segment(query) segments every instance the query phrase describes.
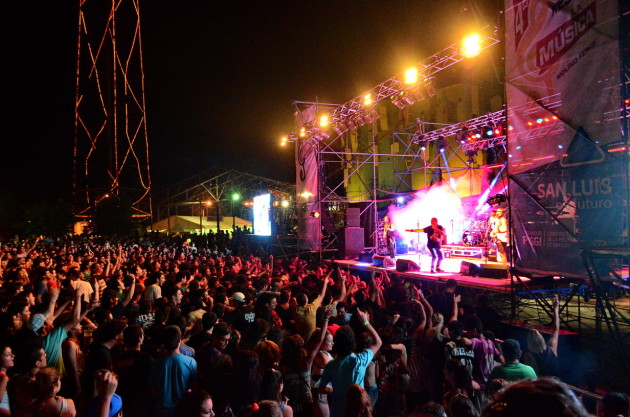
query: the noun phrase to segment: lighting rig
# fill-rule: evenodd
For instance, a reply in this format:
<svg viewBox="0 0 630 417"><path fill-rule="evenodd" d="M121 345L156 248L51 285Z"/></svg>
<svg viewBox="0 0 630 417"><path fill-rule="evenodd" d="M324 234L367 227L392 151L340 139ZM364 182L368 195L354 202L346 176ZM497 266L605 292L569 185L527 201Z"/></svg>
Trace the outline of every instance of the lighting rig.
<svg viewBox="0 0 630 417"><path fill-rule="evenodd" d="M368 91L341 105L336 106L330 115L321 116L327 118L327 122L324 127L320 120L313 119L306 122L301 125L298 132L282 138L282 145L303 138L319 140L327 139L331 136L327 131L330 126L338 137L349 131L377 120L380 116L374 105L388 98L397 108L402 109L428 97L432 97L436 94L435 81L435 74L465 59L474 57L486 49L500 42L498 36L493 36L497 31L495 27L492 35L472 35L466 38L460 43L456 43L433 55L414 67L377 85Z"/></svg>

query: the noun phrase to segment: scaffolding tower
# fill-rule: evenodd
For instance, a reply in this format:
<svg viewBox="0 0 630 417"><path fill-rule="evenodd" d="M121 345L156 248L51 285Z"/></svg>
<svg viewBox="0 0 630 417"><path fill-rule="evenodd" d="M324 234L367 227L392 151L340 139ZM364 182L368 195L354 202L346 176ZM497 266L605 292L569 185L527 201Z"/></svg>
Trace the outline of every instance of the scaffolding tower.
<svg viewBox="0 0 630 417"><path fill-rule="evenodd" d="M75 112L73 190L75 218L88 219L93 217L97 205L104 199L111 197L124 198L131 202L134 219L149 219L152 213L150 172L144 80L139 0L113 0L109 1L79 0L78 18Z"/></svg>

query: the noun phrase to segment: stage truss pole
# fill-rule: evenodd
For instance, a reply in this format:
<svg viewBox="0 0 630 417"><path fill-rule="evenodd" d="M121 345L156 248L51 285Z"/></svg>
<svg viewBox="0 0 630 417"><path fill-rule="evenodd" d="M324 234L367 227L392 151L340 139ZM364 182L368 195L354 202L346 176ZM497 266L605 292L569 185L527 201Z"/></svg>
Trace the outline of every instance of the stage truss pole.
<svg viewBox="0 0 630 417"><path fill-rule="evenodd" d="M110 196L124 196L131 199L134 219L151 220L152 216L151 186L143 62L139 0L127 0L104 2L81 0L79 5L75 107L73 189L75 217L88 219L93 216L96 204ZM125 23L117 25L118 19Z"/></svg>

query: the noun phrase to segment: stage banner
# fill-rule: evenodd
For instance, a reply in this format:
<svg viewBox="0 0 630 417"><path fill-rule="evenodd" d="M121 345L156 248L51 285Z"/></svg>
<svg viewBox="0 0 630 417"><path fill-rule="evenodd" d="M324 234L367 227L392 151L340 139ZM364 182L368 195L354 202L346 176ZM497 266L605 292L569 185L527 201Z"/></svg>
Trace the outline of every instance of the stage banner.
<svg viewBox="0 0 630 417"><path fill-rule="evenodd" d="M620 61L619 57L617 0L506 0L506 90L507 94L510 216L514 233L513 240L517 254L514 264L522 269L543 273L584 276L585 272L579 257L581 247L620 244L627 226L624 207L628 166L624 166L619 153L615 154L615 144L621 141Z"/></svg>
<svg viewBox="0 0 630 417"><path fill-rule="evenodd" d="M319 186L318 151L319 141L310 139L297 137L295 149L296 153L296 166L297 232L298 248L319 251L321 247L321 223L319 197ZM315 119L316 113L314 106L296 115L296 125L299 132L299 127Z"/></svg>

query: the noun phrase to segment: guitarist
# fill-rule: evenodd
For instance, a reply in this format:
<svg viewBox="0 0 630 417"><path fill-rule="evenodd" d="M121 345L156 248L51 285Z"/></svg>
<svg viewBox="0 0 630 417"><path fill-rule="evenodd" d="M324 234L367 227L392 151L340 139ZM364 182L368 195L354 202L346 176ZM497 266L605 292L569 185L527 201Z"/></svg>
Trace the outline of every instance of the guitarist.
<svg viewBox="0 0 630 417"><path fill-rule="evenodd" d="M438 224L438 219L432 217L430 226L424 228L424 232L427 234L428 240L427 248L428 248L432 256L431 269L431 273L442 272L441 263L443 259L442 244L446 242L446 235L442 226Z"/></svg>
<svg viewBox="0 0 630 417"><path fill-rule="evenodd" d="M395 230L393 222L390 220L389 216L385 215L383 219L383 236L384 240L387 244L387 248L391 259L395 259L396 247Z"/></svg>

